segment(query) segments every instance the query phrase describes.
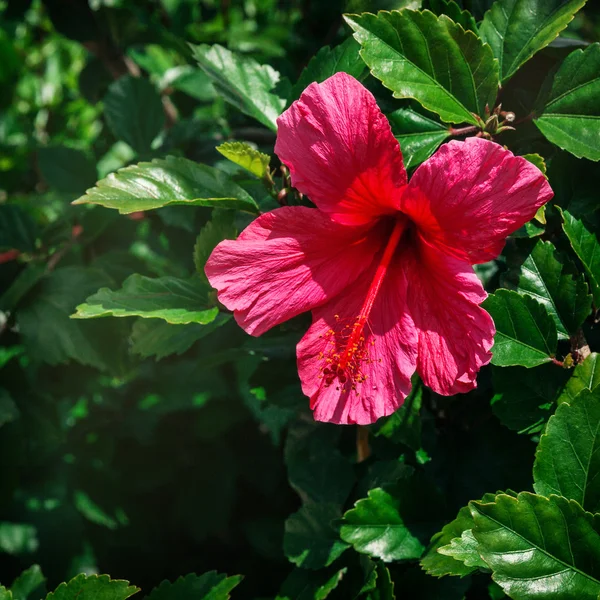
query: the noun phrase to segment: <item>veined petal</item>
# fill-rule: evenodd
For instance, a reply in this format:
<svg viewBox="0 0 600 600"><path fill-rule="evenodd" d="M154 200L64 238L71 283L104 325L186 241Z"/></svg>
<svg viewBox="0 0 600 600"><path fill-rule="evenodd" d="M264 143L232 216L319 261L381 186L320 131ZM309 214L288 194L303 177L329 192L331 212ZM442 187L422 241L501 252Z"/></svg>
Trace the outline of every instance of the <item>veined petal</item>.
<svg viewBox="0 0 600 600"><path fill-rule="evenodd" d="M328 384L328 370L346 350L353 328L357 321L375 271L374 266L361 277L361 282L353 285L344 294L313 311L313 324L297 346L298 367L303 391L309 397L315 420L344 424L369 424L384 416L390 415L401 406L411 388L411 379L416 367L417 333L406 311L406 296L409 283L400 264L392 264L382 284L357 347L353 348L349 366L343 379L335 378Z"/></svg>
<svg viewBox="0 0 600 600"><path fill-rule="evenodd" d="M345 73L337 73L321 84L313 83L303 93L278 119L278 136L274 151L290 170L293 185L338 222L352 224L366 223L376 217L397 212L401 190L407 181L399 144L392 134L389 123L378 107L372 94L353 77Z"/></svg>
<svg viewBox="0 0 600 600"><path fill-rule="evenodd" d="M442 253L436 248L416 236L414 244L403 253L402 260L410 284L407 307L418 333L418 357L417 370L426 385L439 394L446 395L469 391L476 387L476 377L480 368L491 360L495 326L489 314L479 306L487 296L471 265Z"/></svg>
<svg viewBox="0 0 600 600"><path fill-rule="evenodd" d="M216 247L206 264L205 271L211 285L217 289L219 301L232 311L238 324L250 334L259 335L278 324L328 301L353 282L368 268L381 245L379 227L341 225L318 210L304 207L284 207L264 214L248 226L236 240L225 240Z"/></svg>
<svg viewBox="0 0 600 600"><path fill-rule="evenodd" d="M465 141L452 141L442 147L414 173L403 197L402 209L417 225L422 235L446 253L472 264L485 262L498 256L502 250L506 237L534 217L537 210L554 195L541 171L525 159L514 155L496 143L478 138L469 138Z"/></svg>

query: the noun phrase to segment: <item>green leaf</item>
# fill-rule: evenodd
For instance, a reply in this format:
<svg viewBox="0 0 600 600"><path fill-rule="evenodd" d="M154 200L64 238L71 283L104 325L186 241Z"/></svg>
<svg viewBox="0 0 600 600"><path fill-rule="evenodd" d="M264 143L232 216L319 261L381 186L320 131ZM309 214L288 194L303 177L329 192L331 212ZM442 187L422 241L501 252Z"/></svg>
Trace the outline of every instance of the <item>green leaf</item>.
<svg viewBox="0 0 600 600"><path fill-rule="evenodd" d="M555 408L555 403L569 377L569 371L552 364L546 364L533 369L528 369L523 367L493 368L492 372L495 394L492 400L492 408L494 413L505 426L520 433L529 434L539 432Z"/></svg>
<svg viewBox="0 0 600 600"><path fill-rule="evenodd" d="M79 194L95 184L97 176L95 164L88 155L83 151L63 146L39 148L38 152L38 163L41 174L50 187L61 192Z"/></svg>
<svg viewBox="0 0 600 600"><path fill-rule="evenodd" d="M571 377L567 382L563 391L557 401L560 405L564 402L571 403L583 390L587 389L593 391L600 383L600 364L598 364L599 355L594 352L589 355L584 361L576 366Z"/></svg>
<svg viewBox="0 0 600 600"><path fill-rule="evenodd" d="M567 211L559 209L563 218L563 229L568 238L573 249L581 261L587 274L595 305L600 307L600 245L595 234L588 230L582 221L576 218Z"/></svg>
<svg viewBox="0 0 600 600"><path fill-rule="evenodd" d="M596 43L584 49L575 50L567 57L555 75L545 107L534 122L548 140L578 157L596 161L600 160L600 111L599 107L600 89L600 44ZM582 6L583 0L575 3Z"/></svg>
<svg viewBox="0 0 600 600"><path fill-rule="evenodd" d="M536 166L545 176L546 174L547 168L545 160L540 154L535 153L531 153L522 155L522 157L532 164ZM536 214L536 219L541 211L545 209L546 205L542 205ZM540 222L545 223L545 220Z"/></svg>
<svg viewBox="0 0 600 600"><path fill-rule="evenodd" d="M600 393L584 390L569 404L565 403L561 404L549 421L544 434L541 438L536 453L536 459L533 470L535 491L541 495L557 494L576 501L586 510L593 513L600 513Z"/></svg>
<svg viewBox="0 0 600 600"><path fill-rule="evenodd" d="M8 288L4 291L0 297L0 310L7 311L13 311L14 309L22 299L40 280L46 273L45 267L34 263L30 263L21 271Z"/></svg>
<svg viewBox="0 0 600 600"><path fill-rule="evenodd" d="M532 296L545 307L554 320L556 325L559 339L567 339L576 332L590 313L591 309L592 298L588 293L588 287L582 275L575 279L571 274L564 272L564 266L557 256L556 249L551 242L546 242L539 240L520 267L509 272L506 278L516 285L518 291Z"/></svg>
<svg viewBox="0 0 600 600"><path fill-rule="evenodd" d="M44 576L39 565L32 565L30 568L22 572L13 582L10 589L12 593L14 600L28 600L33 595L32 600L36 600L46 596L45 587L46 578Z"/></svg>
<svg viewBox="0 0 600 600"><path fill-rule="evenodd" d="M39 543L37 537L37 530L33 525L7 522L0 522L0 551L16 556L33 553L37 550Z"/></svg>
<svg viewBox="0 0 600 600"><path fill-rule="evenodd" d="M493 106L498 88L498 67L490 48L484 45L472 31L466 31L446 16L437 17L429 11L420 12L401 10L374 14L350 15L345 17L361 47L361 55L375 76L399 98L414 98L427 109L438 114L445 123L479 123L472 113L483 115L486 105Z"/></svg>
<svg viewBox="0 0 600 600"><path fill-rule="evenodd" d="M463 29L472 31L476 33L478 32L476 20L468 10L462 10L460 6L453 0L429 0L429 4L430 8L434 14L439 15L445 14L454 22L461 25Z"/></svg>
<svg viewBox="0 0 600 600"><path fill-rule="evenodd" d="M90 496L81 490L75 490L73 494L73 503L76 509L80 513L91 522L111 530L117 529L120 524L125 524L120 520L111 516L90 498Z"/></svg>
<svg viewBox="0 0 600 600"><path fill-rule="evenodd" d="M338 506L325 503L305 505L286 520L283 544L284 552L290 561L303 568L310 569L320 569L328 566L338 558L349 546L339 538L339 526L335 527L332 522L341 516Z"/></svg>
<svg viewBox="0 0 600 600"><path fill-rule="evenodd" d="M138 319L133 326L131 336L131 351L143 357L154 356L157 361L169 355L176 354L180 355L187 351L195 342L201 339L226 323L231 319L231 315L220 314L211 323L204 325L193 323L182 325L176 325L157 319Z"/></svg>
<svg viewBox="0 0 600 600"><path fill-rule="evenodd" d="M430 577L423 571L416 566L409 568L396 578L396 585L402 592L402 598L424 600L465 600L465 595L471 584L470 577L463 578L449 577L438 579Z"/></svg>
<svg viewBox="0 0 600 600"><path fill-rule="evenodd" d="M256 203L246 191L231 181L225 173L209 166L199 164L184 158L170 156L165 159L155 159L151 162L144 162L121 169L100 181L82 197L73 202L73 204L94 204L117 209L123 214L154 209L170 205L183 205L217 207L237 209L256 213L258 209Z"/></svg>
<svg viewBox="0 0 600 600"><path fill-rule="evenodd" d="M494 294L489 296L482 305L493 317L496 327L496 333L494 341L492 364L499 366L524 366L530 368L551 361L555 354L557 343L557 331L553 320L544 307L531 297L521 295L512 291L501 289Z"/></svg>
<svg viewBox="0 0 600 600"><path fill-rule="evenodd" d="M347 571L347 567L337 570L330 569L315 571L309 571L299 568L295 569L285 580L280 591L275 600L325 600L329 595L338 585Z"/></svg>
<svg viewBox="0 0 600 600"><path fill-rule="evenodd" d="M229 577L224 574L219 574L215 571L210 571L200 576L193 574L189 574L184 577L180 577L174 582L164 581L158 586L151 591L145 600L228 600L232 589L236 587L242 580L242 576L238 575Z"/></svg>
<svg viewBox="0 0 600 600"><path fill-rule="evenodd" d="M268 173L270 161L270 156L255 149L246 143L242 142L226 142L216 147L217 151L231 161L245 169L257 177L262 179Z"/></svg>
<svg viewBox="0 0 600 600"><path fill-rule="evenodd" d="M585 512L577 502L556 496L548 498L524 492L516 498L501 494L491 503L472 502L470 506L476 526L473 532L479 544L480 555L493 571L493 579L502 587L506 594L515 600L534 598L541 600L597 600L600 590L600 519Z"/></svg>
<svg viewBox="0 0 600 600"><path fill-rule="evenodd" d="M145 318L160 318L172 324L183 324L192 323L207 324L212 322L218 314L218 307L209 307L207 296L209 289L199 278L179 279L174 277L150 278L135 274L127 278L120 290L114 291L104 287L88 298L85 303L76 307L77 312L71 318L82 319L111 316L118 317L139 316Z"/></svg>
<svg viewBox="0 0 600 600"><path fill-rule="evenodd" d="M13 600L13 596L11 591L6 589L5 587L0 585L0 600Z"/></svg>
<svg viewBox="0 0 600 600"><path fill-rule="evenodd" d="M37 234L37 227L32 217L24 210L20 206L12 204L0 204L0 251L14 249L26 252L31 252L35 249L35 245Z"/></svg>
<svg viewBox="0 0 600 600"><path fill-rule="evenodd" d="M79 574L67 583L63 583L58 586L55 591L48 594L45 600L125 600L139 591L139 587L129 586L129 582L122 580L111 580L108 575L93 575Z"/></svg>
<svg viewBox="0 0 600 600"><path fill-rule="evenodd" d="M146 79L128 75L119 79L110 85L104 100L104 113L108 126L116 138L125 142L139 153L147 153L151 148L152 142L162 130L164 123L164 111L161 99L155 87Z"/></svg>
<svg viewBox="0 0 600 600"><path fill-rule="evenodd" d="M359 55L360 46L353 38L349 38L342 43L332 49L328 46L321 48L316 55L312 57L290 92L288 103L298 99L306 87L314 82L320 83L336 73L341 72L347 73L359 80L367 67Z"/></svg>
<svg viewBox="0 0 600 600"><path fill-rule="evenodd" d="M368 498L360 500L356 503L354 508L345 513L340 532L341 538L346 542L352 545L357 552L381 559L386 562L395 560L418 559L423 552L424 547L420 540L412 534L409 527L404 521L400 513L400 501L395 498L381 488L377 488L369 491Z"/></svg>
<svg viewBox="0 0 600 600"><path fill-rule="evenodd" d="M575 13L584 5L586 0L497 0L486 14L479 28L482 39L490 45L499 63L502 83L508 80L526 62L536 53L553 41L572 19Z"/></svg>
<svg viewBox="0 0 600 600"><path fill-rule="evenodd" d="M205 265L212 252L218 243L225 239L235 239L237 236L237 229L234 223L234 215L232 211L218 210L213 210L212 218L201 230L197 238L194 248L194 261L197 273L204 279L207 279L204 271Z"/></svg>
<svg viewBox="0 0 600 600"><path fill-rule="evenodd" d="M409 169L418 165L428 158L450 134L447 127L420 114L408 108L401 108L389 114L388 118L394 134L400 145L404 159L405 168Z"/></svg>
<svg viewBox="0 0 600 600"><path fill-rule="evenodd" d="M359 597L364 598L364 600L395 600L394 587L394 582L392 581L390 571L384 563L377 561L378 562L372 563L373 567L368 580L359 593Z"/></svg>
<svg viewBox="0 0 600 600"><path fill-rule="evenodd" d="M244 113L256 119L273 131L277 129L276 120L285 106L285 100L270 92L279 80L280 76L270 65L261 65L250 58L237 55L223 47L216 44L212 46L204 45L191 46L193 55L205 73L209 76L217 90L223 97L227 101Z"/></svg>
<svg viewBox="0 0 600 600"><path fill-rule="evenodd" d="M440 554L452 557L456 560L464 563L466 567L473 568L478 568L487 569L487 564L481 558L478 552L478 543L473 534L472 530L467 530L462 533L461 537L453 538L449 544L441 547L437 550Z"/></svg>
<svg viewBox="0 0 600 600"><path fill-rule="evenodd" d="M20 415L20 412L14 400L8 391L1 387L0 388L0 427L6 424L14 421L18 419Z"/></svg>

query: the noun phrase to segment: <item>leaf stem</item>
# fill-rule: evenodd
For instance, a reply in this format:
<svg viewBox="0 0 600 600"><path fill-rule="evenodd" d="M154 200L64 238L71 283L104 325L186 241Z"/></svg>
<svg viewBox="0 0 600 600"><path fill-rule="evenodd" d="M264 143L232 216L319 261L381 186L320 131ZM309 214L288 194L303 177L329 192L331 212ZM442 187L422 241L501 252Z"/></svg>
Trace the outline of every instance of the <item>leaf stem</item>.
<svg viewBox="0 0 600 600"><path fill-rule="evenodd" d="M360 463L367 459L371 454L371 449L369 443L369 428L362 426L357 426L356 442L357 454L357 462Z"/></svg>
<svg viewBox="0 0 600 600"><path fill-rule="evenodd" d="M460 128L456 128L450 127L449 131L450 135L457 136L466 135L480 131L480 127L474 125L472 126L468 126Z"/></svg>

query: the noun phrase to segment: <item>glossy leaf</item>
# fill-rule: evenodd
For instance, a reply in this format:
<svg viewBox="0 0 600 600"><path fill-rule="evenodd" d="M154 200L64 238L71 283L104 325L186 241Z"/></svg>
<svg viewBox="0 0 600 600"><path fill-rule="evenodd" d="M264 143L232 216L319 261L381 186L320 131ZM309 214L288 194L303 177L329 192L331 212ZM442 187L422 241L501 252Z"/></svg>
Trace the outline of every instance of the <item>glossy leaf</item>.
<svg viewBox="0 0 600 600"><path fill-rule="evenodd" d="M336 505L321 503L305 505L286 520L283 544L284 551L289 560L300 567L310 569L319 569L328 566L340 556L349 546L339 538L339 527L334 526L333 521L341 517L339 509Z"/></svg>
<svg viewBox="0 0 600 600"><path fill-rule="evenodd" d="M456 560L464 563L466 567L473 568L478 568L487 569L487 564L481 558L478 551L478 543L473 534L471 529L462 532L461 536L451 540L450 544L441 547L437 550L440 554L452 557Z"/></svg>
<svg viewBox="0 0 600 600"><path fill-rule="evenodd" d="M576 501L586 510L593 513L600 513L600 393L583 390L570 404L564 403L559 406L556 412L550 419L538 446L533 472L534 478L534 488L539 495L557 494Z"/></svg>
<svg viewBox="0 0 600 600"><path fill-rule="evenodd" d="M85 600L89 599L98 600L124 600L137 593L140 589L133 586L129 586L129 582L122 580L111 580L108 575L93 575L79 574L68 582L60 584L55 591L48 594L45 600Z"/></svg>
<svg viewBox="0 0 600 600"><path fill-rule="evenodd" d="M369 490L368 498L360 500L356 503L354 508L345 513L340 533L342 539L353 546L356 551L386 561L413 559L419 558L423 552L424 547L418 538L414 536L400 514L400 502L387 492L380 488Z"/></svg>
<svg viewBox="0 0 600 600"><path fill-rule="evenodd" d="M327 46L320 49L318 53L311 59L292 88L289 96L288 103L298 99L304 89L314 82L320 83L337 72L345 72L359 80L367 68L359 54L360 46L353 38L349 38L334 48Z"/></svg>
<svg viewBox="0 0 600 600"><path fill-rule="evenodd" d="M96 204L110 208L118 209L121 214L149 210L171 205L183 205L233 208L253 212L257 212L257 205L250 195L233 181L223 172L211 167L199 164L184 158L170 156L165 159L158 159L124 168L107 176L72 204Z"/></svg>
<svg viewBox="0 0 600 600"><path fill-rule="evenodd" d="M512 77L516 71L536 53L553 41L572 19L574 14L585 4L585 0L497 0L485 15L479 29L482 39L490 45L500 65L500 74L503 82Z"/></svg>
<svg viewBox="0 0 600 600"><path fill-rule="evenodd" d="M261 65L252 59L238 55L223 47L216 44L212 46L200 45L192 47L193 56L204 71L210 78L217 91L226 100L242 112L258 120L273 131L277 130L276 119L283 110L286 102L271 91L279 80L279 74L270 65Z"/></svg>
<svg viewBox="0 0 600 600"><path fill-rule="evenodd" d="M127 279L120 290L114 291L104 287L88 298L85 303L77 306L77 311L71 318L82 319L111 316L120 317L139 316L145 318L159 318L173 324L193 323L206 324L213 322L218 314L218 308L208 306L208 287L199 279L179 279L174 277L150 278L135 274Z"/></svg>
<svg viewBox="0 0 600 600"><path fill-rule="evenodd" d="M564 271L564 266L557 256L555 248L551 242L538 241L527 258L520 266L507 276L508 280L515 284L519 292L525 293L533 297L544 306L555 321L559 339L566 339L575 333L590 313L592 298L588 293L588 287L582 275L576 278Z"/></svg>
<svg viewBox="0 0 600 600"><path fill-rule="evenodd" d="M450 134L447 127L420 114L408 108L401 108L389 114L388 117L394 134L400 145L404 159L405 168L409 169L418 165L428 158Z"/></svg>
<svg viewBox="0 0 600 600"><path fill-rule="evenodd" d="M556 350L557 342L557 333L555 324L545 307L529 296L524 296L512 291L501 289L494 294L489 296L483 305L493 318L496 326L496 333L494 341L492 364L499 366L517 366L534 367L552 360Z"/></svg>
<svg viewBox="0 0 600 600"><path fill-rule="evenodd" d="M444 122L453 123L469 122L475 124L479 123L472 113L483 115L486 105L493 106L498 88L498 68L490 48L484 45L472 31L466 31L446 16L437 17L429 11L420 12L404 10L398 11L346 16L346 20L354 32L354 36L361 45L361 55L375 76L399 98L414 98L427 109L438 114Z"/></svg>
<svg viewBox="0 0 600 600"><path fill-rule="evenodd" d="M565 210L561 212L563 219L563 228L567 236L574 251L581 261L588 276L588 279L595 305L600 307L600 245L595 234L589 230L581 220L575 218L572 214Z"/></svg>
<svg viewBox="0 0 600 600"><path fill-rule="evenodd" d="M598 107L600 96L600 43L594 43L584 50L580 49L573 51L565 60L555 75L545 106L534 121L537 126L549 141L579 157L596 161L600 160L600 111Z"/></svg>
<svg viewBox="0 0 600 600"><path fill-rule="evenodd" d="M548 498L524 492L516 498L505 495L498 495L493 503L472 502L470 506L476 526L473 533L478 542L480 555L493 571L493 578L503 589L507 595L515 600L527 600L531 598L555 600L559 592L561 600L597 600L600 590L600 519L585 512L577 502L556 496Z"/></svg>
<svg viewBox="0 0 600 600"><path fill-rule="evenodd" d="M585 389L593 391L600 383L600 372L599 355L594 351L581 363L576 366L572 375L567 382L563 391L558 399L559 404L566 402L570 403Z"/></svg>
<svg viewBox="0 0 600 600"><path fill-rule="evenodd" d="M140 154L150 151L152 142L162 130L164 123L164 111L161 99L155 87L146 79L127 75L111 84L104 99L105 117L108 125L116 138L125 142Z"/></svg>
<svg viewBox="0 0 600 600"><path fill-rule="evenodd" d="M227 600L231 597L230 592L242 581L242 576L238 575L229 577L224 574L219 574L215 571L210 571L200 576L195 574L189 574L184 577L179 577L175 582L164 581L158 586L151 591L145 600Z"/></svg>
<svg viewBox="0 0 600 600"><path fill-rule="evenodd" d="M478 32L477 24L475 19L471 13L467 10L463 10L455 0L429 0L430 9L437 15L445 14L456 23L461 25L463 29L472 31L476 33Z"/></svg>
<svg viewBox="0 0 600 600"><path fill-rule="evenodd" d="M231 161L245 169L257 177L263 178L268 171L271 157L255 149L243 142L226 142L216 147L216 150Z"/></svg>

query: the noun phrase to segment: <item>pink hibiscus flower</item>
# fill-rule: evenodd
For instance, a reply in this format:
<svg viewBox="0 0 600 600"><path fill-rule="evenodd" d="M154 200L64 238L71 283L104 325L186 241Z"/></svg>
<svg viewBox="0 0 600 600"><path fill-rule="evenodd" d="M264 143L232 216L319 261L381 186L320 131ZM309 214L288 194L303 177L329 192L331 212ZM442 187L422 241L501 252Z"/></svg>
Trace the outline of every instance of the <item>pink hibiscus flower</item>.
<svg viewBox="0 0 600 600"><path fill-rule="evenodd" d="M339 73L320 84L312 83L297 101L279 117L275 152L290 171L293 185L310 199L317 207L282 207L258 217L235 241L225 240L216 247L206 266L206 275L223 305L232 310L239 325L252 335L260 335L277 324L312 309L313 323L297 347L299 375L316 420L345 424L368 424L397 410L411 390L411 377L415 371L432 390L445 396L474 389L479 368L490 361L495 327L490 315L479 306L487 296L471 265L495 258L501 251L507 236L532 218L540 207L553 196L547 181L536 167L495 143L476 138L446 143L407 180L399 145L371 93L350 75Z"/></svg>

